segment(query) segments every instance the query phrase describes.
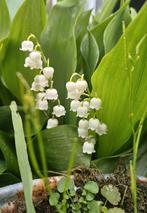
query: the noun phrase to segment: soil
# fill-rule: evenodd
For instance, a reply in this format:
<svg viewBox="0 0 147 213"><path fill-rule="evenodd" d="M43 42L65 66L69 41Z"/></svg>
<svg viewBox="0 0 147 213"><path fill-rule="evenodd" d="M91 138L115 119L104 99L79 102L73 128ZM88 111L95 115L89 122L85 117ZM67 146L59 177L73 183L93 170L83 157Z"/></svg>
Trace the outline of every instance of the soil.
<svg viewBox="0 0 147 213"><path fill-rule="evenodd" d="M130 188L130 179L128 175L127 176L127 171L124 165L119 164L119 165L112 175L108 176L104 175L97 170L93 169L89 169L81 167L76 169L72 173L74 176L74 180L77 187L83 187L83 186L87 181L92 180L97 182L100 188L107 184L111 184L118 187L121 194L121 199L122 197L120 204L116 207L119 207L125 210L125 213L133 213L133 206L131 193ZM147 213L147 183L145 184L141 182L137 182L137 201L138 213ZM56 213L55 209L49 206L48 200L47 196L41 194L42 198L35 204L36 213ZM25 205L24 201L20 200L22 201L17 201L15 202L15 206L17 206L17 210L12 213L25 213ZM105 204L105 200L100 193L97 196L97 200L102 200ZM108 201L106 205L109 208L113 207Z"/></svg>

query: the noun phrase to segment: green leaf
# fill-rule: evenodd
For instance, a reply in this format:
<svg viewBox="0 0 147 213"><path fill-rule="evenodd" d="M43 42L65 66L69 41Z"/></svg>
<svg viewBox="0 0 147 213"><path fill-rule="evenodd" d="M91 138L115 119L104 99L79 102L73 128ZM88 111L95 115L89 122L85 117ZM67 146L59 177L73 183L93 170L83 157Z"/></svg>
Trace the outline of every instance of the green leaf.
<svg viewBox="0 0 147 213"><path fill-rule="evenodd" d="M129 9L128 6L127 8L128 3L121 8L119 13L115 16L114 17L110 22L106 28L104 34L104 40L105 52L108 53L115 45L116 44L123 33L123 26L122 24L124 23L126 27L127 27L131 20Z"/></svg>
<svg viewBox="0 0 147 213"><path fill-rule="evenodd" d="M9 12L7 6L7 5L5 0L1 0L0 3L0 41L3 39L8 35L10 24Z"/></svg>
<svg viewBox="0 0 147 213"><path fill-rule="evenodd" d="M121 199L120 193L117 187L114 186L110 184L108 185L104 185L101 189L101 193L103 196L104 197L113 205L118 205Z"/></svg>
<svg viewBox="0 0 147 213"><path fill-rule="evenodd" d="M74 189L75 185L73 180L69 177L65 177L63 178L59 181L59 182L57 186L57 190L61 193L63 193L65 191L72 189Z"/></svg>
<svg viewBox="0 0 147 213"><path fill-rule="evenodd" d="M115 208L110 208L108 211L108 213L125 213L125 211L124 210L120 208L114 207Z"/></svg>
<svg viewBox="0 0 147 213"><path fill-rule="evenodd" d="M2 187L6 186L20 182L20 179L13 174L11 173L6 172L8 173L6 173L0 174L0 187Z"/></svg>
<svg viewBox="0 0 147 213"><path fill-rule="evenodd" d="M56 4L52 9L49 15L47 23L41 39L44 51L46 56L49 57L50 61L50 65L54 67L55 68L54 81L54 85L57 90L58 90L60 99L62 104L65 106L67 105L66 97L67 95L65 84L70 78L72 73L76 70L77 62L76 55L77 57L76 40L74 32L75 30L75 25L77 17L80 12L79 10L79 6L77 2L81 2L76 0L71 0L65 1L65 0Z"/></svg>
<svg viewBox="0 0 147 213"><path fill-rule="evenodd" d="M97 194L99 190L99 188L96 182L92 181L88 181L84 186L84 189L93 194Z"/></svg>
<svg viewBox="0 0 147 213"><path fill-rule="evenodd" d="M81 48L80 46L81 53L83 57L84 61L84 70L85 78L90 86L91 83L91 76L93 73L96 67L99 57L99 51L97 43L93 35L91 34L93 33L88 32L84 37L81 43Z"/></svg>
<svg viewBox="0 0 147 213"><path fill-rule="evenodd" d="M42 131L42 135L44 143L46 154L46 158L48 166L48 169L54 171L63 171L67 170L71 154L73 150L73 146L76 145L76 157L75 161L74 166L82 165L89 166L90 164L90 158L82 153L82 141L78 139L76 141L75 138L77 138L77 130L75 127L68 125L62 125L52 129L47 129ZM36 153L38 152L36 149Z"/></svg>
<svg viewBox="0 0 147 213"><path fill-rule="evenodd" d="M132 129L131 125L130 116L133 115L133 126L135 126L136 122L141 118L146 106L147 100L147 82L146 78L147 72L147 62L146 57L147 39L145 36L147 33L147 29L144 27L146 22L147 17L146 8L147 10L147 5L146 3L136 18L128 27L125 33L121 38L118 43L116 47L108 54L106 56L101 62L95 73L93 74L92 78L93 94L96 95L102 99L103 105L101 110L99 113L99 117L106 123L108 127L108 131L107 135L101 136L99 139L98 156L106 156L111 155L116 152L127 142L130 137L132 133ZM125 43L126 44L125 39L127 42L127 51L125 47ZM134 35L132 38L132 30ZM131 55L133 59L130 59L130 55ZM109 149L107 148L109 145Z"/></svg>
<svg viewBox="0 0 147 213"><path fill-rule="evenodd" d="M21 5L24 1L25 0L12 0L14 1L10 0L6 0L8 7L11 19L11 21L14 17L17 11Z"/></svg>
<svg viewBox="0 0 147 213"><path fill-rule="evenodd" d="M16 150L18 161L22 181L24 190L25 200L26 200L27 212L34 213L35 213L35 210L32 201L32 174L30 166L27 152L27 148L24 134L22 122L20 115L17 112L17 106L15 102L12 102L10 106L11 111L14 130L15 136L15 142Z"/></svg>
<svg viewBox="0 0 147 213"><path fill-rule="evenodd" d="M101 205L104 204L100 201L96 201L94 200L90 202L89 201L87 206L90 211L90 213L101 213Z"/></svg>
<svg viewBox="0 0 147 213"><path fill-rule="evenodd" d="M147 163L146 165L147 159L147 140L145 135L144 140L142 145L141 143L140 149L139 147L137 162L137 175L140 176L147 177Z"/></svg>
<svg viewBox="0 0 147 213"><path fill-rule="evenodd" d="M7 168L5 160L0 159L0 175L5 171L6 171Z"/></svg>
<svg viewBox="0 0 147 213"><path fill-rule="evenodd" d="M95 21L99 23L103 22L105 19L111 15L113 11L115 6L117 5L115 4L119 1L117 0L106 0L102 1L104 2L100 12L99 9L96 15L95 20Z"/></svg>
<svg viewBox="0 0 147 213"><path fill-rule="evenodd" d="M26 0L20 8L15 16L15 17L13 21L7 43L6 42L6 47L4 48L5 54L4 60L2 65L3 69L2 70L4 79L8 88L14 95L20 99L20 92L19 83L20 83L16 75L16 72L21 72L26 80L27 80L29 84L31 84L36 73L35 71L32 71L26 68L24 68L24 63L26 55L26 54L20 51L19 49L22 41L26 39L31 34L29 33L34 33L38 38L44 26L45 20L45 8L44 1L42 0Z"/></svg>
<svg viewBox="0 0 147 213"><path fill-rule="evenodd" d="M51 206L56 206L58 203L60 196L60 194L56 192L53 193L52 192L49 198L49 202Z"/></svg>
<svg viewBox="0 0 147 213"><path fill-rule="evenodd" d="M9 106L1 106L0 109L0 119L1 117L0 122L0 130L4 131L8 133L8 131L10 135L11 134L13 133L13 127L12 123L11 114Z"/></svg>
<svg viewBox="0 0 147 213"><path fill-rule="evenodd" d="M82 58L80 50L81 42L84 36L87 32L88 24L89 24L89 20L91 13L91 9L90 11L82 12L77 19L77 21L75 27L76 45L77 43L77 66L76 71L79 72L81 71L82 67Z"/></svg>
<svg viewBox="0 0 147 213"><path fill-rule="evenodd" d="M0 132L0 149L2 153L6 164L7 170L8 171L14 173L14 174L19 176L19 172L17 160L16 155L13 144L11 143L13 142L11 138L5 133L1 131Z"/></svg>
<svg viewBox="0 0 147 213"><path fill-rule="evenodd" d="M86 199L87 201L91 201L94 200L94 194L93 194L89 192L86 194Z"/></svg>

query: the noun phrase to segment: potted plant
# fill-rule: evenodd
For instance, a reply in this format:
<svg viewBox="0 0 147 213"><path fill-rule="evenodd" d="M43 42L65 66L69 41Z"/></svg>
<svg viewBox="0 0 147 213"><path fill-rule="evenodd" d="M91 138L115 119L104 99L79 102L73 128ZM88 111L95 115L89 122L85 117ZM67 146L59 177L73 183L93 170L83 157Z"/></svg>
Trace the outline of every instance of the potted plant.
<svg viewBox="0 0 147 213"><path fill-rule="evenodd" d="M85 10L85 1L67 0L60 1L54 6L47 9L44 0L28 0L17 2L13 8L9 1L2 0L0 4L1 16L6 18L0 20L2 27L0 34L0 61L1 79L0 84L1 88L0 97L1 103L0 112L1 116L0 125L0 185L5 187L0 189L1 199L0 203L2 212L30 212L121 212L146 212L146 179L136 177L140 175L146 176L145 166L140 164L145 161L146 114L146 108L147 98L146 92L147 86L146 74L147 70L146 57L147 31L145 27L147 3L146 2L138 13L129 6L129 2L120 1L119 9L114 12L114 8L118 1L105 1L101 9L97 11L96 15L91 15L92 10ZM10 185L22 181L22 184Z"/></svg>

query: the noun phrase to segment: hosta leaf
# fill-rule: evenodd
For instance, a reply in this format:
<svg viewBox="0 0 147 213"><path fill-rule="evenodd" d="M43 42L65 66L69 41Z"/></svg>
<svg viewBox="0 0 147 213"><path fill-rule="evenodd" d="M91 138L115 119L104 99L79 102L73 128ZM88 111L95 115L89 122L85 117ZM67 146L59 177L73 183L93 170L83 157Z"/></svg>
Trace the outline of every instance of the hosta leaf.
<svg viewBox="0 0 147 213"><path fill-rule="evenodd" d="M99 51L97 43L93 35L91 34L93 33L88 32L84 37L81 43L81 48L80 48L82 56L83 56L84 65L84 69L85 79L89 82L87 83L91 84L91 76L94 71L98 61L99 57Z"/></svg>
<svg viewBox="0 0 147 213"><path fill-rule="evenodd" d="M44 31L42 35L42 39L43 49L45 53L46 56L49 57L50 61L50 65L54 67L55 68L54 81L54 85L57 90L58 90L60 98L62 104L65 105L66 101L66 98L67 94L65 84L69 79L71 75L76 69L77 62L76 59L77 52L76 47L76 41L74 31L76 29L74 29L77 17L80 12L79 5L77 0L71 0L67 1L63 0L65 1L58 2L52 9L49 15L47 23Z"/></svg>
<svg viewBox="0 0 147 213"><path fill-rule="evenodd" d="M122 24L124 23L126 27L130 23L131 19L129 12L129 8L126 8L127 4L126 3L125 7L122 7L120 11L110 22L106 28L104 34L104 41L105 51L106 53L110 51L115 45L121 36L123 32L123 28Z"/></svg>
<svg viewBox="0 0 147 213"><path fill-rule="evenodd" d="M1 0L0 3L0 40L1 40L7 36L9 31L10 23L9 13L6 2L5 0Z"/></svg>
<svg viewBox="0 0 147 213"><path fill-rule="evenodd" d="M104 185L101 189L101 193L110 203L114 205L118 205L121 199L120 193L117 187L114 186L110 184L108 185Z"/></svg>
<svg viewBox="0 0 147 213"><path fill-rule="evenodd" d="M147 5L146 3L136 18L128 27L125 33L120 40L117 45L101 62L101 63L92 77L93 93L102 99L103 103L103 107L99 114L100 118L108 125L108 134L99 138L98 156L104 156L113 154L123 146L131 136L132 130L130 116L133 112L133 127L140 118L141 118L143 113L144 113L147 101L147 82L146 78L147 72L147 62L146 57L147 43L147 39L145 35L147 34L147 29L144 27L146 22L147 17L146 8L147 10ZM126 44L125 39L127 42L127 51L125 47ZM132 38L132 31L134 35ZM132 67L132 60L134 61ZM130 59L131 55L133 59ZM129 58L128 56L129 51Z"/></svg>
<svg viewBox="0 0 147 213"><path fill-rule="evenodd" d="M0 132L0 149L2 153L6 164L7 170L7 171L11 172L16 175L19 175L19 171L18 166L16 155L14 148L12 144L13 141L12 140L8 135L7 137L7 134L1 131Z"/></svg>
<svg viewBox="0 0 147 213"><path fill-rule="evenodd" d="M81 140L73 140L78 137L77 136L77 132L76 128L68 125L64 125L51 129L42 131L42 135L44 143L46 154L46 158L48 166L48 169L54 171L62 171L67 170L72 151L73 151L73 147L75 144L76 148L76 153L74 153L76 156L75 163L74 161L74 166L82 165L89 166L90 162L90 158L82 153L82 144ZM35 150L37 151L36 153L39 151Z"/></svg>
<svg viewBox="0 0 147 213"><path fill-rule="evenodd" d="M30 70L23 67L24 66L24 62L26 55L25 53L19 51L20 46L22 41L26 39L30 33L34 33L38 38L44 26L45 16L45 12L44 1L42 0L26 0L20 8L17 13L14 19L11 27L10 34L8 38L8 42L5 47L4 50L6 49L4 60L2 65L3 69L2 70L4 79L8 88L16 97L20 98L20 94L19 81L17 77L16 76L16 72L21 72L26 80L27 80L29 84L31 84L33 80L33 78L36 73L35 71L30 71Z"/></svg>

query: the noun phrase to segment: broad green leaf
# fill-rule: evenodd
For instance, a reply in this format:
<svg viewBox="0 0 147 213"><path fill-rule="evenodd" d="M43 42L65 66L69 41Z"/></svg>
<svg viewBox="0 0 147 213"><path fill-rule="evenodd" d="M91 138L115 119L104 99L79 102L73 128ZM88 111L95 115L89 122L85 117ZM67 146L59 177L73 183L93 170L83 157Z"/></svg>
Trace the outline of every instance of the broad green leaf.
<svg viewBox="0 0 147 213"><path fill-rule="evenodd" d="M146 8L147 10L147 5L146 3L136 18L128 27L124 35L122 36L117 45L111 52L104 57L96 71L92 77L93 94L97 94L97 96L101 98L103 102L103 106L99 113L99 117L108 125L108 131L107 135L99 137L98 156L106 156L111 155L116 152L127 142L130 137L132 133L132 130L130 118L133 112L133 126L141 118L146 106L147 100L147 82L146 78L147 72L147 62L146 58L147 40L145 36L147 33L147 29L144 27L146 22L147 17ZM132 56L134 61L133 67L131 58L130 60L130 55ZM127 51L124 44L126 44L125 39L127 42ZM132 38L132 31L134 36Z"/></svg>
<svg viewBox="0 0 147 213"><path fill-rule="evenodd" d="M91 32L94 36L97 42L99 49L99 63L100 61L105 54L104 41L104 33L107 27L112 20L115 19L116 16L120 16L121 13L122 15L122 13L126 8L128 4L129 3L125 3L120 9L113 14L111 15L101 23L96 25L97 26L92 27L90 31L91 31ZM111 32L108 31L108 32L110 35L111 38ZM120 28L122 25L121 23L121 25Z"/></svg>
<svg viewBox="0 0 147 213"><path fill-rule="evenodd" d="M8 7L11 19L11 21L14 17L17 11L21 5L24 1L25 0L6 0Z"/></svg>
<svg viewBox="0 0 147 213"><path fill-rule="evenodd" d="M108 209L108 213L125 213L125 211L124 210L120 208L115 207L113 208Z"/></svg>
<svg viewBox="0 0 147 213"><path fill-rule="evenodd" d="M0 130L3 131L7 132L8 134L8 131L10 135L11 134L13 133L13 129L11 115L10 108L7 106L1 106L0 109Z"/></svg>
<svg viewBox="0 0 147 213"><path fill-rule="evenodd" d="M24 68L24 62L26 55L26 53L21 52L19 49L22 41L26 39L32 33L34 33L38 38L44 26L45 18L45 8L44 1L42 0L26 0L20 8L15 16L15 17L12 24L9 37L8 36L8 41L5 48L4 47L5 52L6 50L4 60L2 66L3 76L5 81L8 88L14 95L20 99L20 94L19 81L16 75L16 72L21 72L26 80L27 80L29 84L31 84L33 80L33 78L36 73L35 71L32 71L28 69Z"/></svg>
<svg viewBox="0 0 147 213"><path fill-rule="evenodd" d="M79 72L82 70L82 58L80 50L81 42L84 36L87 32L88 27L89 23L89 19L91 14L91 9L90 11L82 12L77 19L77 21L75 27L76 45L77 43L77 58L78 58L77 62L77 66L76 71Z"/></svg>
<svg viewBox="0 0 147 213"><path fill-rule="evenodd" d="M99 23L103 22L105 19L111 15L113 11L115 6L117 5L115 4L119 1L117 0L104 0L103 3L103 5L100 11L98 9L97 15L96 13L95 21Z"/></svg>
<svg viewBox="0 0 147 213"><path fill-rule="evenodd" d="M93 33L88 32L84 37L81 43L81 47L80 48L84 63L84 70L85 78L89 84L89 85L91 89L91 76L93 73L95 69L98 62L99 56L99 51L97 43L93 35L91 34Z"/></svg>
<svg viewBox="0 0 147 213"><path fill-rule="evenodd" d="M108 53L115 45L123 33L123 22L127 28L127 26L130 23L131 19L129 10L128 6L126 9L127 3L124 8L123 6L120 11L110 22L106 28L104 34L104 38L105 53Z"/></svg>
<svg viewBox="0 0 147 213"><path fill-rule="evenodd" d="M61 104L65 105L66 101L66 98L67 94L65 84L69 79L70 78L72 73L76 70L77 61L76 56L77 56L76 41L75 35L74 33L76 20L79 13L80 13L78 3L77 5L77 0L69 0L67 1L62 1L57 3L52 9L49 15L47 23L44 31L42 35L42 43L45 54L50 60L50 65L54 67L55 68L54 81L54 87L58 90L60 99L61 100Z"/></svg>
<svg viewBox="0 0 147 213"><path fill-rule="evenodd" d="M108 185L104 185L101 189L101 193L103 196L104 197L113 205L118 205L121 199L121 195L117 187L110 184Z"/></svg>
<svg viewBox="0 0 147 213"><path fill-rule="evenodd" d="M0 187L2 187L6 186L20 182L20 179L13 174L11 173L6 172L8 173L6 173L0 174Z"/></svg>
<svg viewBox="0 0 147 213"><path fill-rule="evenodd" d="M25 199L27 208L27 212L34 213L35 213L35 210L32 201L32 174L30 166L27 152L27 148L24 134L22 122L20 115L17 112L17 106L15 102L12 102L10 106L11 111L15 137L15 143L17 156L20 172L24 190Z"/></svg>
<svg viewBox="0 0 147 213"><path fill-rule="evenodd" d="M9 172L11 172L16 175L19 176L19 172L17 160L16 155L14 148L12 139L5 133L1 131L0 132L0 151L2 152L6 165L8 173Z"/></svg>
<svg viewBox="0 0 147 213"><path fill-rule="evenodd" d="M0 175L5 171L6 171L7 168L5 160L0 159Z"/></svg>
<svg viewBox="0 0 147 213"><path fill-rule="evenodd" d="M84 189L89 192L93 194L97 194L99 192L99 188L97 183L93 181L89 181L84 185Z"/></svg>
<svg viewBox="0 0 147 213"><path fill-rule="evenodd" d="M7 6L7 5L5 0L1 0L0 3L0 41L3 39L8 35L10 24L9 12Z"/></svg>
<svg viewBox="0 0 147 213"><path fill-rule="evenodd" d="M82 154L82 141L80 140L74 140L77 136L77 130L76 128L69 125L62 125L55 128L42 131L42 135L44 143L46 154L46 158L48 166L48 169L54 171L63 171L67 170L70 158L73 148L74 145L76 145L76 157L74 165L75 166L83 165L88 166L90 165L90 161L89 156ZM38 153L37 149L35 153Z"/></svg>

